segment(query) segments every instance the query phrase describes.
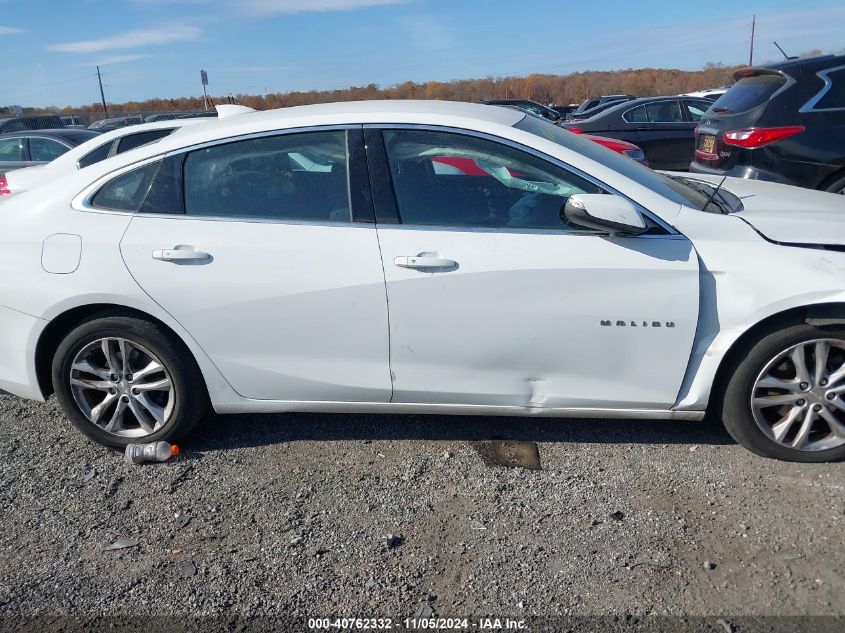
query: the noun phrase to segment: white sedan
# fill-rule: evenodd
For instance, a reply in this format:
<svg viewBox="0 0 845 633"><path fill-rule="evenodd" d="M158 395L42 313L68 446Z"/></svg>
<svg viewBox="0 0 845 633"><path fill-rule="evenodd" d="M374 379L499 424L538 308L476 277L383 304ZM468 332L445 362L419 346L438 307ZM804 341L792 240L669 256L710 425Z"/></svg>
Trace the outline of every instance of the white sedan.
<svg viewBox="0 0 845 633"><path fill-rule="evenodd" d="M200 420L209 405L218 412L346 411L700 420L708 412L721 417L735 440L758 454L797 461L821 461L845 458L845 199L840 196L753 181L660 174L551 124L509 109L462 103L385 101L320 105L252 113L193 127L7 200L0 209L0 389L40 401L55 392L69 419L89 438L109 446L182 437Z"/></svg>

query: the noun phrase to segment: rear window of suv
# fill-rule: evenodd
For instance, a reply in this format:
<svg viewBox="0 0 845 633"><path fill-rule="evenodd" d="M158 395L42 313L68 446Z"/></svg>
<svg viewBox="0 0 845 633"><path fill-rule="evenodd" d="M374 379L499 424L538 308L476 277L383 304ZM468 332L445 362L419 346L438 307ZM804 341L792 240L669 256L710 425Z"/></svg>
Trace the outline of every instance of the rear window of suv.
<svg viewBox="0 0 845 633"><path fill-rule="evenodd" d="M778 75L765 74L742 78L711 106L710 112L716 114L723 113L739 113L748 111L769 100L774 93L786 83L786 79Z"/></svg>

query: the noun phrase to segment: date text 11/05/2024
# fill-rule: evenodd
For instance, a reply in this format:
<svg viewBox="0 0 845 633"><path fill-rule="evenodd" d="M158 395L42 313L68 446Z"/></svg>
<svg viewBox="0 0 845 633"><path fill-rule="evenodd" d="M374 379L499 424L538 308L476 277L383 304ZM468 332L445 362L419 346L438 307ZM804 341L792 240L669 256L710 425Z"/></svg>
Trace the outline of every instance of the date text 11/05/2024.
<svg viewBox="0 0 845 633"><path fill-rule="evenodd" d="M424 618L415 617L402 619L384 618L308 618L308 629L317 630L338 630L342 631L365 630L389 630L393 629L428 630L527 630L527 624L526 620L490 617L473 620L466 618Z"/></svg>

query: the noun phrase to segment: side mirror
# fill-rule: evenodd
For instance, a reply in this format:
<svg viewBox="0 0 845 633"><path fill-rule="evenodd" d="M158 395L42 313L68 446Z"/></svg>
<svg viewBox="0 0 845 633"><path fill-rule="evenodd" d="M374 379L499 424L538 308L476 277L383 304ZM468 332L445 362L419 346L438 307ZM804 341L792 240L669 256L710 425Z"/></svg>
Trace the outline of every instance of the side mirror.
<svg viewBox="0 0 845 633"><path fill-rule="evenodd" d="M569 197L563 209L563 213L567 222L571 224L586 228L593 229L620 235L640 235L649 229L643 217L631 202L619 196L604 194L575 194Z"/></svg>

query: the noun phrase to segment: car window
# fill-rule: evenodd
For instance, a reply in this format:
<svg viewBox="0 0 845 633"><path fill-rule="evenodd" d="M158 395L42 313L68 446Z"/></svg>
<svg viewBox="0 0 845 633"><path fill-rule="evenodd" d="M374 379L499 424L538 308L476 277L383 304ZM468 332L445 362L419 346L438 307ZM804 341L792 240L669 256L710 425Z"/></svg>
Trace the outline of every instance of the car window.
<svg viewBox="0 0 845 633"><path fill-rule="evenodd" d="M112 140L101 145L78 160L78 164L80 168L83 168L106 159L109 155L113 142Z"/></svg>
<svg viewBox="0 0 845 633"><path fill-rule="evenodd" d="M830 88L817 103L813 109L836 109L845 108L845 69L841 69L836 71L827 73L827 76L832 83Z"/></svg>
<svg viewBox="0 0 845 633"><path fill-rule="evenodd" d="M241 218L261 218L287 220L351 222L351 210L348 181L346 133L342 130L280 135L239 141L197 150L188 154L184 163L184 192L185 212L190 215Z"/></svg>
<svg viewBox="0 0 845 633"><path fill-rule="evenodd" d="M154 142L168 135L173 131L171 128L146 131L133 134L128 134L119 140L117 152L119 154L149 143Z"/></svg>
<svg viewBox="0 0 845 633"><path fill-rule="evenodd" d="M648 118L646 114L645 106L638 106L626 112L623 116L625 120L632 123L636 123L647 122Z"/></svg>
<svg viewBox="0 0 845 633"><path fill-rule="evenodd" d="M7 138L5 139L0 139L0 161L24 161L23 138Z"/></svg>
<svg viewBox="0 0 845 633"><path fill-rule="evenodd" d="M94 207L98 208L133 212L138 210L160 165L160 160L124 173L104 185L93 197L91 202Z"/></svg>
<svg viewBox="0 0 845 633"><path fill-rule="evenodd" d="M712 103L697 101L689 101L685 100L683 102L691 121L698 121L709 108Z"/></svg>
<svg viewBox="0 0 845 633"><path fill-rule="evenodd" d="M647 116L649 122L658 123L669 123L667 122L678 123L684 121L678 101L665 101L648 104L645 107Z"/></svg>
<svg viewBox="0 0 845 633"><path fill-rule="evenodd" d="M578 193L600 193L601 189L590 182L555 165L527 153L493 141L451 133L417 130L393 130L384 132L385 144L401 220L404 224L474 227L579 230L566 224L561 212L569 196Z"/></svg>
<svg viewBox="0 0 845 633"><path fill-rule="evenodd" d="M70 149L67 146L52 139L40 137L29 137L29 143L30 157L32 161L40 161L47 162L51 161L65 153Z"/></svg>
<svg viewBox="0 0 845 633"><path fill-rule="evenodd" d="M711 109L714 113L741 113L752 109L769 100L772 95L786 83L786 79L781 75L764 74L742 78L736 83L723 95L712 104Z"/></svg>

